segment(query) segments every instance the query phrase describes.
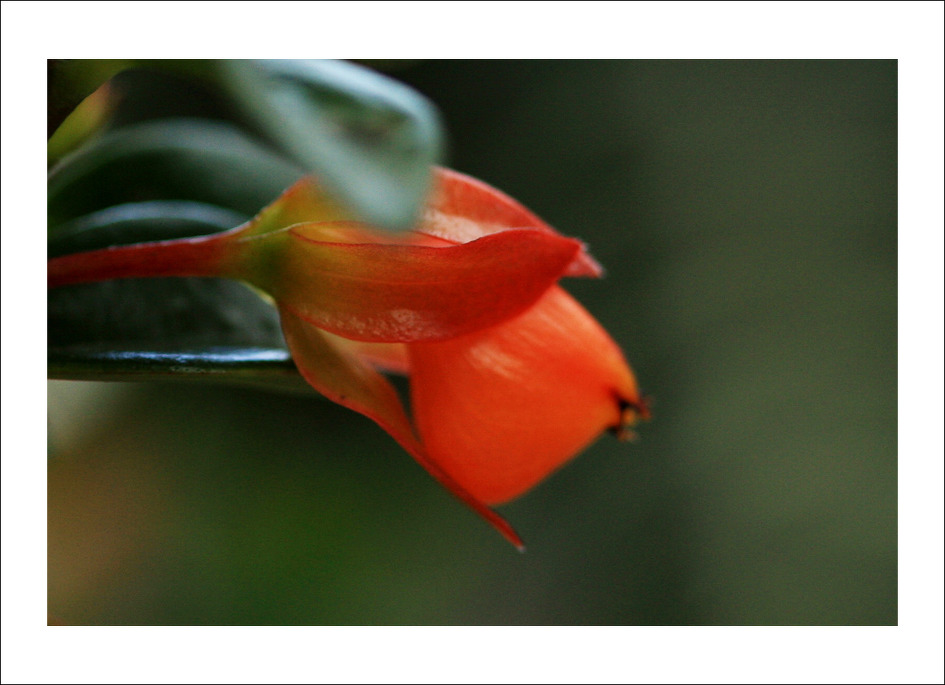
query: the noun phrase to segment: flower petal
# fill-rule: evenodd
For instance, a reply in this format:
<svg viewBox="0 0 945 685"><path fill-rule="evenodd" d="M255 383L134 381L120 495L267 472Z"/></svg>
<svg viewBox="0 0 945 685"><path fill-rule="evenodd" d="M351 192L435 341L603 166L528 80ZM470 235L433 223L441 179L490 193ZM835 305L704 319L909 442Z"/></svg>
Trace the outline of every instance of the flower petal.
<svg viewBox="0 0 945 685"><path fill-rule="evenodd" d="M345 354L351 354L366 362L376 369L383 372L404 375L409 374L409 359L406 345L401 343L376 343L356 341L340 337L322 330L322 334L334 347L342 349Z"/></svg>
<svg viewBox="0 0 945 685"><path fill-rule="evenodd" d="M634 378L617 346L591 315L559 287L551 288L531 310L499 326L447 341L411 345L411 392L415 426L430 456L474 496L489 504L501 503L522 494L585 447L607 428L620 432L639 415L647 415Z"/></svg>
<svg viewBox="0 0 945 685"><path fill-rule="evenodd" d="M581 247L577 241L550 233L530 229L499 232L465 244L437 247L397 244L323 242L325 236L337 241L338 224L303 224L289 229L289 245L272 245L278 261L274 267L262 259L247 279L271 294L278 303L306 321L343 337L370 342L408 342L446 339L500 323L530 307L559 277ZM286 240L285 233L266 237L275 240Z"/></svg>
<svg viewBox="0 0 945 685"><path fill-rule="evenodd" d="M466 243L494 233L511 229L530 228L556 235L554 229L514 199L480 180L447 168L435 167L433 177L434 187L416 229L408 235L413 242L417 242L417 232L443 239L450 243ZM238 233L243 238L259 236L302 223L327 222L350 222L354 217L329 196L313 176L302 178L250 221L239 228ZM589 254L583 244L562 275L600 277L604 269ZM391 240L402 238L406 234L381 233Z"/></svg>
<svg viewBox="0 0 945 685"><path fill-rule="evenodd" d="M500 231L518 228L531 228L558 235L551 227L511 197L477 179L447 168L435 168L434 189L423 214L418 230L455 242L464 243ZM569 265L564 275L599 277L603 274L603 268L588 253L583 245Z"/></svg>
<svg viewBox="0 0 945 685"><path fill-rule="evenodd" d="M523 549L523 542L506 521L463 488L438 464L430 460L423 445L419 442L393 386L368 363L352 352L333 344L333 340L286 309L280 308L283 331L294 360L301 374L314 389L336 403L358 412L374 421L387 432L437 480L452 493L490 523L517 548Z"/></svg>

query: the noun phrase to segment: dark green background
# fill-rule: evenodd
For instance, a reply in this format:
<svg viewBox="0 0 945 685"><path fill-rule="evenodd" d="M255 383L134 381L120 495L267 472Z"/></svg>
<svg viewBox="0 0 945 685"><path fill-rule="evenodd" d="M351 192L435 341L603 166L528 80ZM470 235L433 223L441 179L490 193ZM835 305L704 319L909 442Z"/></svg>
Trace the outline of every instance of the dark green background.
<svg viewBox="0 0 945 685"><path fill-rule="evenodd" d="M440 107L450 136L449 165L482 178L522 201L565 234L582 237L609 272L604 280L565 283L617 339L654 402L654 419L631 445L605 436L575 462L502 511L525 538L529 552L520 555L432 481L387 435L364 418L316 398L194 385L133 385L109 414L87 405L99 428L75 442L59 441L52 423L49 474L49 611L66 623L171 624L894 624L897 620L896 294L897 66L895 61L450 61L397 64L393 76L419 89ZM168 115L191 106L201 93L165 86Z"/></svg>

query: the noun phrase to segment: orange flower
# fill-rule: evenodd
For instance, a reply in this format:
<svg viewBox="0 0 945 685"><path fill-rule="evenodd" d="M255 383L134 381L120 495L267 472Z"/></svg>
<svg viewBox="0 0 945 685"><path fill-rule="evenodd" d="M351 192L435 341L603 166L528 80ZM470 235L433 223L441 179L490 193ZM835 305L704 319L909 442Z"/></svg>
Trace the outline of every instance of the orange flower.
<svg viewBox="0 0 945 685"><path fill-rule="evenodd" d="M517 202L483 183L453 171L437 169L436 188L414 230L401 235L382 232L356 222L322 193L312 178L303 179L246 225L215 236L113 248L54 259L49 262L49 286L112 278L155 276L219 276L243 279L272 295L278 307L287 344L302 376L321 394L376 421L440 482L521 548L521 539L488 505L503 503L525 492L608 429L622 436L638 417L649 416L634 379L618 347L591 316L555 283L563 275L600 276L601 269L578 241L559 235ZM409 374L411 420L392 385L377 369Z"/></svg>

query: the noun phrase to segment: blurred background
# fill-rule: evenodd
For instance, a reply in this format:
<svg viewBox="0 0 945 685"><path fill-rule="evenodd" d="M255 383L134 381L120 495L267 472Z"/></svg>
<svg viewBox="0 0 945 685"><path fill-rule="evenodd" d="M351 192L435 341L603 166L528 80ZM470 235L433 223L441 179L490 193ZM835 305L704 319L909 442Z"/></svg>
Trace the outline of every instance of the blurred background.
<svg viewBox="0 0 945 685"><path fill-rule="evenodd" d="M890 61L395 61L372 65L422 92L440 108L449 137L448 165L488 181L524 203L564 234L581 237L608 272L602 281L567 280L565 284L619 342L653 404L654 418L631 444L606 436L531 493L500 509L529 544L522 555L450 496L370 420L315 397L207 385L49 382L48 609L54 620L75 624L891 624L897 623L897 371L897 63ZM123 99L113 126L162 116L216 116L219 103L195 86L171 77L134 73L121 77Z"/></svg>

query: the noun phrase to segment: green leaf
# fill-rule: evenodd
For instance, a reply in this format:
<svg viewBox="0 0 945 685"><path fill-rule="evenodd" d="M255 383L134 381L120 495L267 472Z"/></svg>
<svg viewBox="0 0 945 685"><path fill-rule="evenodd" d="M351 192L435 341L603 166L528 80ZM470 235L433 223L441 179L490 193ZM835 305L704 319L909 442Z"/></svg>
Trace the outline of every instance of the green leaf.
<svg viewBox="0 0 945 685"><path fill-rule="evenodd" d="M50 238L48 245L48 258L112 246L176 239L210 234L230 229L246 222L250 217L244 214L206 203L167 200L116 205L61 224Z"/></svg>
<svg viewBox="0 0 945 685"><path fill-rule="evenodd" d="M274 391L281 391L310 395L315 393L299 374L287 350L269 348L237 347L208 347L183 351L123 350L104 350L98 351L80 347L76 349L66 348L52 348L48 354L48 378L57 380L132 381L201 381L222 382Z"/></svg>
<svg viewBox="0 0 945 685"><path fill-rule="evenodd" d="M223 82L269 141L312 172L355 214L368 223L395 230L408 228L416 219L429 188L432 166L441 160L444 143L438 112L433 105L412 89L363 67L330 60L288 60L236 61L218 63Z"/></svg>
<svg viewBox="0 0 945 685"><path fill-rule="evenodd" d="M255 142L233 125L205 120L163 119L127 127L110 132L93 143L66 157L51 170L48 182L48 209L50 230L55 231L64 222L109 206L144 200L187 200L207 203L251 215L270 202L305 173L302 167Z"/></svg>
<svg viewBox="0 0 945 685"><path fill-rule="evenodd" d="M169 72L221 87L237 104L261 136L304 170L316 174L329 190L358 217L371 224L396 230L407 228L416 219L429 188L432 166L442 161L445 138L437 109L425 97L399 82L356 64L329 60L49 60L49 97L50 127L55 126L101 83L123 69L148 69ZM84 212L106 205L84 206ZM121 201L144 199L140 197L124 197Z"/></svg>
<svg viewBox="0 0 945 685"><path fill-rule="evenodd" d="M48 378L68 380L169 380L230 382L281 391L312 392L299 375L284 343L275 309L242 283L219 279L167 279L115 281L58 288L48 292Z"/></svg>

